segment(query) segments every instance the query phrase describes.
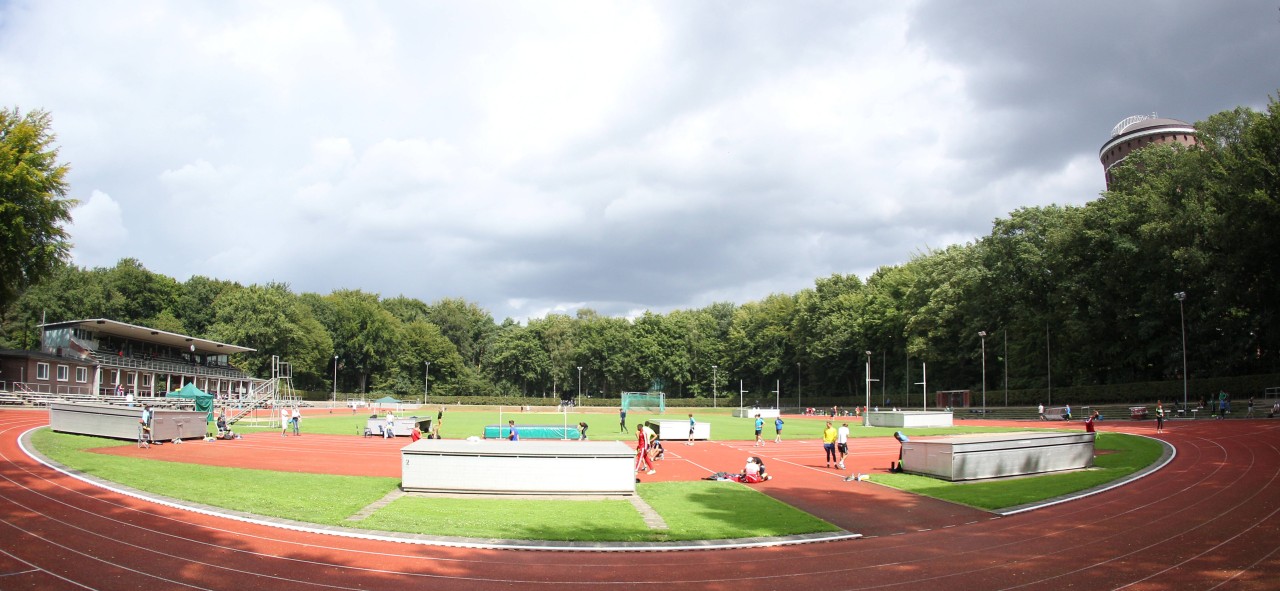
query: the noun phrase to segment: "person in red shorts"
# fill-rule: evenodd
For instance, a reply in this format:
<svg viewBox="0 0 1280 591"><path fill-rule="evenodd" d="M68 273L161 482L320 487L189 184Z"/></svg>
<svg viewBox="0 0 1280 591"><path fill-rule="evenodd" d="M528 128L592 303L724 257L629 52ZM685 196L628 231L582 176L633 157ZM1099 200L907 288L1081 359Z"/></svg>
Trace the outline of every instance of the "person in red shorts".
<svg viewBox="0 0 1280 591"><path fill-rule="evenodd" d="M651 475L655 473L652 463L649 457L649 439L643 427L643 423L636 424L636 451L635 472L647 471L645 472Z"/></svg>

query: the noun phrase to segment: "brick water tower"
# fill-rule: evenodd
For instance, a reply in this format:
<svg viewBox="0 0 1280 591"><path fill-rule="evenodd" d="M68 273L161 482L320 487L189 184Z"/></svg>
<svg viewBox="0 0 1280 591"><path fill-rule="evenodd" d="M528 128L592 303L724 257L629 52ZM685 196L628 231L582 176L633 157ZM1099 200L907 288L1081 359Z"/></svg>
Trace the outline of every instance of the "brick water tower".
<svg viewBox="0 0 1280 591"><path fill-rule="evenodd" d="M1108 190L1112 181L1111 168L1123 161L1130 154L1137 149L1155 144L1175 143L1190 147L1197 143L1195 127L1188 123L1174 119L1160 118L1154 114L1148 115L1135 115L1122 120L1113 128L1111 137L1102 147L1098 155L1103 166Z"/></svg>

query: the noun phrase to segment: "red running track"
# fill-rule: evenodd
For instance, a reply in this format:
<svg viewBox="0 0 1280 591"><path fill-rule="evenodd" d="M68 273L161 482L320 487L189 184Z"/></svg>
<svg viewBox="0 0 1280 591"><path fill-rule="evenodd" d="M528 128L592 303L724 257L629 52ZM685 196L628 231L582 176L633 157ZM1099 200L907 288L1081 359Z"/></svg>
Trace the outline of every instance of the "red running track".
<svg viewBox="0 0 1280 591"><path fill-rule="evenodd" d="M855 540L782 547L670 552L561 552L463 549L345 538L246 523L165 507L100 489L52 470L27 457L16 444L21 432L47 423L46 412L0 411L0 589L409 589L797 589L801 590L908 589L1280 589L1280 421L1250 420L1175 422L1162 438L1176 446L1179 455L1164 469L1121 488L1041 510L995 519L986 519ZM1106 428L1152 435L1150 424L1116 424ZM883 508L859 507L858 512L900 514L903 508L890 504Z"/></svg>

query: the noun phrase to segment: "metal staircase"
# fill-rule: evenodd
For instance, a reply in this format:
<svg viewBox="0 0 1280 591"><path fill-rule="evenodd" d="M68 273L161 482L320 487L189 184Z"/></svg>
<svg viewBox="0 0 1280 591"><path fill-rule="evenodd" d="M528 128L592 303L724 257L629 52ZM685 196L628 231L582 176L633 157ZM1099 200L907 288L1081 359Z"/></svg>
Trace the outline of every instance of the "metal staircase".
<svg viewBox="0 0 1280 591"><path fill-rule="evenodd" d="M249 395L247 403L236 409L228 418L228 423L233 424L259 408L266 408L277 409L297 405L299 399L293 387L291 367L289 363L281 361L278 356L272 355L272 377L267 380L255 380L251 382ZM268 423L269 427L280 428L278 412L273 410Z"/></svg>

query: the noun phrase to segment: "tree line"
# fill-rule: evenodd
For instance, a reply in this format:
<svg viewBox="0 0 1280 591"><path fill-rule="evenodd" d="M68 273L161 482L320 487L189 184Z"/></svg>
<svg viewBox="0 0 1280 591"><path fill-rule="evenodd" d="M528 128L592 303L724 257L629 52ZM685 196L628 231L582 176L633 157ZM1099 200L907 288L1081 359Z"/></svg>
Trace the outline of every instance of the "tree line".
<svg viewBox="0 0 1280 591"><path fill-rule="evenodd" d="M1273 97L1264 113L1238 107L1197 123L1199 146L1155 145L1139 150L1114 169L1111 189L1082 206L1024 207L994 221L990 233L972 242L918 253L905 264L881 267L865 279L843 273L817 279L808 289L741 304L720 302L698 309L645 314L631 319L605 316L588 309L536 319L498 322L479 305L455 297L430 303L347 288L326 294L296 293L284 284L247 285L197 275L183 282L147 270L139 260L123 259L111 268L82 268L65 262L66 245L53 235L52 263L42 274L23 270L22 281L6 279L0 348L36 347L39 322L102 317L254 348L233 361L256 376L268 375L272 354L292 363L295 385L305 389L409 395L421 393L429 371L431 395L574 395L646 390L657 380L670 397L708 397L714 391L736 403L740 382L751 400L771 401L778 387L786 400L797 395L862 401L870 361L874 401L919 399L924 364L930 389L982 389L984 356L986 385L989 390L1079 386L1182 379L1184 325L1190 377L1280 373L1280 281L1280 105ZM58 201L66 188L56 184L48 199Z"/></svg>

